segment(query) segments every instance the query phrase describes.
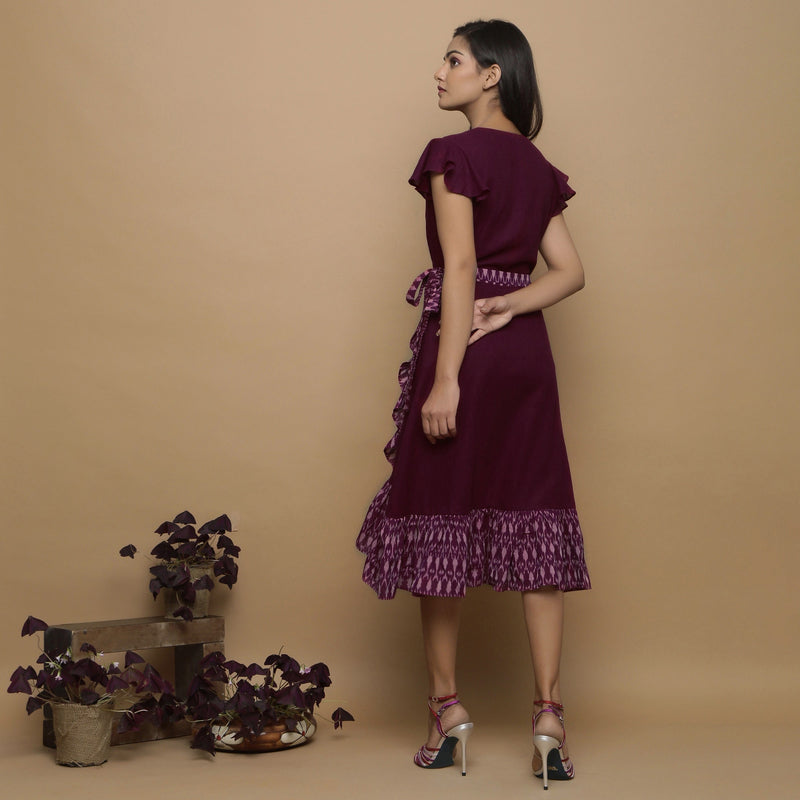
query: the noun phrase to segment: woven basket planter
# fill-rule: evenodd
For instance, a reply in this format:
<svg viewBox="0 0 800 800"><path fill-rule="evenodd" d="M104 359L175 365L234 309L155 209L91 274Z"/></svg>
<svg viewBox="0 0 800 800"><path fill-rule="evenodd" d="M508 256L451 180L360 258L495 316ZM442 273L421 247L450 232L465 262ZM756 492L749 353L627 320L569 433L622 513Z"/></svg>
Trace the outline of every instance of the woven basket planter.
<svg viewBox="0 0 800 800"><path fill-rule="evenodd" d="M56 762L60 765L82 767L102 764L108 759L113 719L113 712L105 706L93 705L89 706L69 703L51 703L56 744Z"/></svg>

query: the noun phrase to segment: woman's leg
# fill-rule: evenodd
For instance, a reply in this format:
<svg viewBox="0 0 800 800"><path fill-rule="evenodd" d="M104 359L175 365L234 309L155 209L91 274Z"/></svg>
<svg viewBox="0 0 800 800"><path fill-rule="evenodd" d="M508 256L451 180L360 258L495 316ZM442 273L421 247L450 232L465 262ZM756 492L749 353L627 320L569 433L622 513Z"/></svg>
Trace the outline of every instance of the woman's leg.
<svg viewBox="0 0 800 800"><path fill-rule="evenodd" d="M458 638L463 598L449 597L421 597L420 602L422 629L429 682L429 696L442 697L454 694L457 690L455 674ZM446 731L468 720L469 716L463 706L459 704L446 709L441 718L442 729ZM429 724L427 746L433 748L438 746L440 737L437 731L432 715L428 713ZM433 710L437 712L443 703L431 703Z"/></svg>
<svg viewBox="0 0 800 800"><path fill-rule="evenodd" d="M546 587L540 590L522 593L523 608L530 646L535 682L535 699L548 700L561 704L559 674L562 644L564 609L564 601L563 592L553 587ZM537 733L552 736L560 741L563 735L560 722L554 714L547 713L540 715L536 728ZM564 757L568 756L565 748Z"/></svg>

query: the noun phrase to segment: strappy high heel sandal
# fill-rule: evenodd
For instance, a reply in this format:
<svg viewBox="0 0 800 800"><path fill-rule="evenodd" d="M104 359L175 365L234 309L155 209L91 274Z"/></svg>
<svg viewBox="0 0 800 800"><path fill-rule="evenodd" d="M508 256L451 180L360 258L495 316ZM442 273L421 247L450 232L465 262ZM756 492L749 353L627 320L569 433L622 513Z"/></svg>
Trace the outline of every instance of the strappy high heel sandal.
<svg viewBox="0 0 800 800"><path fill-rule="evenodd" d="M562 781L571 780L574 776L574 767L569 757L564 757L563 748L566 741L566 734L563 713L563 705L552 701L534 700L534 706L542 708L533 716L533 743L541 758L542 765L538 770L534 768L534 776L543 778L543 788L548 790L548 778L553 780ZM536 722L544 713L550 713L557 717L561 725L562 737L560 742L552 736L536 733Z"/></svg>
<svg viewBox="0 0 800 800"><path fill-rule="evenodd" d="M428 698L428 707L432 714L439 734L441 738L437 747L431 749L424 744L414 756L414 762L417 766L428 769L435 769L452 766L454 762L453 756L456 744L460 742L461 746L462 768L462 776L466 776L466 743L473 729L473 722L468 722L457 725L445 732L441 724L441 717L445 710L460 703L457 693L451 695L438 697L433 696ZM432 703L444 703L437 711L432 708Z"/></svg>

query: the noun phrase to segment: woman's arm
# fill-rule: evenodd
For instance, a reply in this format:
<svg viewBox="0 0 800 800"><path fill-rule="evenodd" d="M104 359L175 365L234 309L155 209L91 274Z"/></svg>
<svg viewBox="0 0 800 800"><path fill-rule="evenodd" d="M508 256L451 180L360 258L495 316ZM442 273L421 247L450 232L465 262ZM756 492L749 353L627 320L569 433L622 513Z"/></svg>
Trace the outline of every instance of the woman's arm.
<svg viewBox="0 0 800 800"><path fill-rule="evenodd" d="M441 304L441 320L437 360L433 386L422 408L422 424L424 433L431 443L441 438L456 436L456 413L460 395L458 376L472 328L476 263L473 224L473 211L471 198L450 192L447 188L442 174L433 174L430 180L438 235L444 258L444 271Z"/></svg>
<svg viewBox="0 0 800 800"><path fill-rule="evenodd" d="M524 288L506 295L474 301L473 331L468 343L473 343L487 334L504 326L515 316L543 309L556 303L581 289L585 284L583 267L562 215L558 214L551 219L540 244L540 251L547 265L547 272Z"/></svg>

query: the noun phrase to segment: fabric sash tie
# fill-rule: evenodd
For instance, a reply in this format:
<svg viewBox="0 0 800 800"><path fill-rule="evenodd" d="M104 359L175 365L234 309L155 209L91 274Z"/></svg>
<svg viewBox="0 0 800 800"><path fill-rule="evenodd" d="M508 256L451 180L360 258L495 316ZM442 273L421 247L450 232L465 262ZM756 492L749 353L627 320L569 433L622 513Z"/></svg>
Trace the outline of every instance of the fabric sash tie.
<svg viewBox="0 0 800 800"><path fill-rule="evenodd" d="M432 267L416 276L412 282L406 295L406 302L415 307L419 306L424 297L423 312L436 312L440 310L443 279L443 269ZM480 282L517 288L521 288L530 284L530 275L526 273L520 273L510 272L489 267L478 267L476 274L476 282Z"/></svg>

